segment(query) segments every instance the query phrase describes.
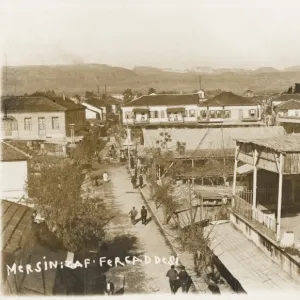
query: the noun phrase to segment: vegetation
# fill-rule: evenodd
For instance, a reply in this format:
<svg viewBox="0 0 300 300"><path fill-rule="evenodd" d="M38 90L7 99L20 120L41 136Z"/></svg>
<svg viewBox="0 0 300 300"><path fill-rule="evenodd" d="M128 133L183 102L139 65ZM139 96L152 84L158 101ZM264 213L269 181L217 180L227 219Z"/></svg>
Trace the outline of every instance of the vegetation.
<svg viewBox="0 0 300 300"><path fill-rule="evenodd" d="M35 209L45 220L45 224L55 238L57 238L66 250L75 252L90 246L96 246L104 238L105 234L104 227L113 217L107 209L104 203L103 199L96 197L87 189L82 188L84 181L88 179L86 175L86 164L97 150L99 151L105 144L99 144L95 138L97 133L92 132L71 152L71 159L45 156L34 156L32 162L28 185L28 194L30 198L30 202L34 204Z"/></svg>

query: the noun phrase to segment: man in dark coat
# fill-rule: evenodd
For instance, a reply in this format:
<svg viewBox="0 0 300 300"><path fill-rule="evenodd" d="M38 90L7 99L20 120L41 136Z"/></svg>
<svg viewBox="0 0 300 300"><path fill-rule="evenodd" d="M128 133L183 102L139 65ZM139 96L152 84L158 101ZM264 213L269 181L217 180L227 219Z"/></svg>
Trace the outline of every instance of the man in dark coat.
<svg viewBox="0 0 300 300"><path fill-rule="evenodd" d="M134 189L136 189L136 177L134 174L131 179L131 182Z"/></svg>
<svg viewBox="0 0 300 300"><path fill-rule="evenodd" d="M181 270L178 275L180 282L181 288L182 286L182 291L183 293L187 293L188 292L188 288L189 276L187 272L186 271L184 265L183 267L182 265Z"/></svg>
<svg viewBox="0 0 300 300"><path fill-rule="evenodd" d="M143 176L141 173L139 176L139 187L142 188L143 186Z"/></svg>
<svg viewBox="0 0 300 300"><path fill-rule="evenodd" d="M175 270L175 266L173 265L172 265L170 270L168 271L166 275L169 279L170 288L172 293L175 294L176 292L176 285L178 274L179 273Z"/></svg>
<svg viewBox="0 0 300 300"><path fill-rule="evenodd" d="M142 205L141 214L141 218L142 224L146 225L147 215L147 210L144 205L143 207Z"/></svg>

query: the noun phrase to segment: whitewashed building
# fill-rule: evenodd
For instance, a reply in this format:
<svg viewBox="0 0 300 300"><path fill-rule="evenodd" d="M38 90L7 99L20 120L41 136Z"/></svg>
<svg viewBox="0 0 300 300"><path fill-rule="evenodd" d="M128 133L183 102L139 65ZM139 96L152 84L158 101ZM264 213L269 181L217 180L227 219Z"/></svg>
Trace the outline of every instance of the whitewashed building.
<svg viewBox="0 0 300 300"><path fill-rule="evenodd" d="M149 95L143 96L126 104L122 108L122 118L123 124L130 126L142 126L147 127L152 126L167 125L180 127L187 127L191 126L204 127L215 125L241 126L248 125L265 125L262 121L262 116L261 105L253 100L248 98L241 97L230 92L224 92L210 99L206 99L203 91L193 94L178 94L174 95L168 94Z"/></svg>
<svg viewBox="0 0 300 300"><path fill-rule="evenodd" d="M2 199L13 201L17 201L22 198L27 196L26 187L28 176L28 166L27 162L31 157L23 151L11 145L7 142L1 141L1 166L0 170L1 176L1 186L0 190L1 198Z"/></svg>

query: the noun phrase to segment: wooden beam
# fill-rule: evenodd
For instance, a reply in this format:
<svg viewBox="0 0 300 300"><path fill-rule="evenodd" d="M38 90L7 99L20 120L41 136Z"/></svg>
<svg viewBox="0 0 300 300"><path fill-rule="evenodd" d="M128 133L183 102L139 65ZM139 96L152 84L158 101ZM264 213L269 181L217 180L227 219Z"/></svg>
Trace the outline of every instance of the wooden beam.
<svg viewBox="0 0 300 300"><path fill-rule="evenodd" d="M237 158L237 154L239 150L239 147L240 146L236 145L235 156L234 169L233 184L233 196L235 196L236 192L236 185L237 169L238 160ZM233 201L232 202L233 204Z"/></svg>
<svg viewBox="0 0 300 300"><path fill-rule="evenodd" d="M276 236L278 242L280 239L281 218L282 199L282 191L283 173L283 165L284 165L283 161L283 157L282 153L280 153L280 157L279 172L279 180L278 185L279 183L278 190L278 194L277 213L277 221Z"/></svg>
<svg viewBox="0 0 300 300"><path fill-rule="evenodd" d="M274 151L274 157L278 172L279 174L280 170L280 154L278 157Z"/></svg>
<svg viewBox="0 0 300 300"><path fill-rule="evenodd" d="M292 202L294 205L295 201L295 193L296 185L295 178L293 177L291 178L292 184Z"/></svg>

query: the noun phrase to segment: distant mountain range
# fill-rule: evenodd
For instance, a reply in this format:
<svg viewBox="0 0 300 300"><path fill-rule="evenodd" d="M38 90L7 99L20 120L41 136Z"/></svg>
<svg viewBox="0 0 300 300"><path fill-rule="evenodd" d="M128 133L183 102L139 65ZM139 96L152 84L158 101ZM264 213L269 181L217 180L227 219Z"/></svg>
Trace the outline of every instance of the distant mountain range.
<svg viewBox="0 0 300 300"><path fill-rule="evenodd" d="M271 67L265 67L255 70L233 69L213 69L209 67L197 67L183 71L170 69L162 69L151 67L139 66L129 69L101 64L75 64L73 65L33 66L21 66L7 67L7 82L6 76L2 76L2 85L4 94L17 94L32 93L36 91L42 91L53 90L58 93L64 93L67 95L73 95L77 94L82 95L87 91L91 91L98 92L103 93L106 85L108 93L120 93L129 88L135 91L146 93L150 87L155 88L157 92L168 91L174 91L187 93L199 89L199 75L202 74L201 87L207 90L218 90L231 91L242 94L247 89L260 92L264 91L273 92L279 92L286 91L288 87L300 81L300 66L295 66L287 68L283 70L277 70Z"/></svg>

